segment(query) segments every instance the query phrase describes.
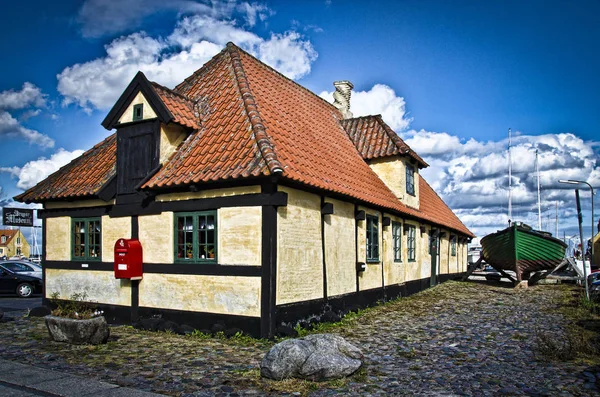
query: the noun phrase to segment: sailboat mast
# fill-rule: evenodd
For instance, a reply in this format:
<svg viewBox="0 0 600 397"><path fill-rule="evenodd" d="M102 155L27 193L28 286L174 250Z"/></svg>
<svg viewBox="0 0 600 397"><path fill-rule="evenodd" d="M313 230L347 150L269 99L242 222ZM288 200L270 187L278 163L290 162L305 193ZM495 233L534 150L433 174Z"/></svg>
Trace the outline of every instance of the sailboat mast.
<svg viewBox="0 0 600 397"><path fill-rule="evenodd" d="M537 193L538 213L538 230L542 230L541 215L541 209L540 188L540 180L539 167L538 150L536 149L535 155L536 153L535 161L536 165L537 183Z"/></svg>
<svg viewBox="0 0 600 397"><path fill-rule="evenodd" d="M558 200L556 203L556 212L555 224L556 226L555 235L558 239L558 232L559 234L558 225Z"/></svg>
<svg viewBox="0 0 600 397"><path fill-rule="evenodd" d="M509 182L508 191L509 196L508 205L508 217L509 225L510 225L512 218L512 174L511 151L511 128L509 128L508 131L509 136L508 151L509 174L509 179L508 184Z"/></svg>

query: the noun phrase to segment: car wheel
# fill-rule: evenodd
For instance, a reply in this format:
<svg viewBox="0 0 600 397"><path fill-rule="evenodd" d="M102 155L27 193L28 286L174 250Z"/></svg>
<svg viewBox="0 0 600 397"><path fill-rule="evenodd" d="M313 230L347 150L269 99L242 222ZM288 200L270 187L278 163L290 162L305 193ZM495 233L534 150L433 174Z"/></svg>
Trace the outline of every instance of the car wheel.
<svg viewBox="0 0 600 397"><path fill-rule="evenodd" d="M16 292L18 296L22 298L26 298L30 297L33 293L33 286L27 283L22 283L18 285Z"/></svg>

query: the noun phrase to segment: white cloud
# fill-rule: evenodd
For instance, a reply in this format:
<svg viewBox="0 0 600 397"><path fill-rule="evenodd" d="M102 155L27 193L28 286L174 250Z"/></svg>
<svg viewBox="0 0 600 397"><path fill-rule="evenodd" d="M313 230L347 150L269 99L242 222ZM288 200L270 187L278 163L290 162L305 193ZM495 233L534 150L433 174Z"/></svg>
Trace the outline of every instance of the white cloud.
<svg viewBox="0 0 600 397"><path fill-rule="evenodd" d="M408 115L406 111L406 103L403 97L396 96L395 91L389 86L382 84L376 84L368 91L353 91L351 96L350 109L354 117L381 114L386 123L397 132L405 130L408 128L412 120ZM333 103L333 92L324 91L319 95L326 100Z"/></svg>
<svg viewBox="0 0 600 397"><path fill-rule="evenodd" d="M262 38L251 32L238 27L235 19L216 19L210 15L193 15L181 19L170 35L165 38L153 38L142 31L118 38L105 46L106 56L87 62L65 68L58 76L58 90L64 97L63 105L74 103L89 112L94 108L107 109L113 105L137 71L142 71L149 79L169 87L178 84L200 67L223 48L228 41L233 42L292 79L298 79L310 72L311 65L318 56L311 43L293 30L282 34L273 34L267 39Z"/></svg>
<svg viewBox="0 0 600 397"><path fill-rule="evenodd" d="M11 175L11 177L18 177L20 170L20 168L16 166L12 166L14 167L0 167L0 172L2 172L7 173Z"/></svg>
<svg viewBox="0 0 600 397"><path fill-rule="evenodd" d="M29 82L25 82L21 90L20 91L10 90L0 92L0 109L13 110L24 109L31 106L40 107L46 107L46 95L42 93L40 88Z"/></svg>
<svg viewBox="0 0 600 397"><path fill-rule="evenodd" d="M23 139L32 144L38 145L43 148L52 148L54 145L54 140L49 137L34 130L29 129L21 125L12 115L5 111L0 110L0 136L13 137Z"/></svg>
<svg viewBox="0 0 600 397"><path fill-rule="evenodd" d="M25 164L18 172L18 178L17 187L24 190L28 189L34 186L39 182L75 158L83 154L83 150L77 150L70 152L60 147L49 159L42 157L36 160L31 161Z"/></svg>

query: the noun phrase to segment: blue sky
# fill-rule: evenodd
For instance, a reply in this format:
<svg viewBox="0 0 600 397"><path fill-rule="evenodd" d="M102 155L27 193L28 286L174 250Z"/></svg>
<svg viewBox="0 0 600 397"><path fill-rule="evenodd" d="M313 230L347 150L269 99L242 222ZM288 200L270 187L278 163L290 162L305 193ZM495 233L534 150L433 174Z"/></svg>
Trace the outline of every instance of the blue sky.
<svg viewBox="0 0 600 397"><path fill-rule="evenodd" d="M506 129L512 127L514 134L514 206L517 219L535 223L534 151L539 149L545 227L553 232L556 202L560 213L559 235L576 233L573 187L558 185L558 178L585 180L600 188L599 146L600 94L600 1L395 1L357 2L325 1L215 2L138 0L88 1L34 1L4 3L0 23L0 43L5 57L0 66L0 202L13 206L9 199L108 135L99 123L138 69L150 78L171 87L203 64L230 40L328 100L333 80L348 79L355 84L351 107L354 114L381 113L398 134L432 165L423 174L461 218L479 236L506 225L507 193ZM590 201L588 192L582 192L586 236L590 234Z"/></svg>

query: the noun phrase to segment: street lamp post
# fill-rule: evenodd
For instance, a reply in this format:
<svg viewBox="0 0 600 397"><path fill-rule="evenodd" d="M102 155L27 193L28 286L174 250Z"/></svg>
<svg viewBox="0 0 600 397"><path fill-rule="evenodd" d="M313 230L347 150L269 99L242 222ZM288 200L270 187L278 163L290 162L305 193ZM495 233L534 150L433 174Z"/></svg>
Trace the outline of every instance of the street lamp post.
<svg viewBox="0 0 600 397"><path fill-rule="evenodd" d="M594 229L595 224L594 221L594 190L592 186L588 183L584 181L574 180L559 180L560 183L573 184L585 184L590 188L591 192L591 206L592 204L591 213L591 219L592 217L591 224L592 225L591 232L591 250L590 267L592 262L594 258L594 243L593 245ZM585 244L582 240L582 249L584 256L585 254L584 248Z"/></svg>

